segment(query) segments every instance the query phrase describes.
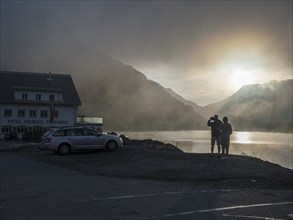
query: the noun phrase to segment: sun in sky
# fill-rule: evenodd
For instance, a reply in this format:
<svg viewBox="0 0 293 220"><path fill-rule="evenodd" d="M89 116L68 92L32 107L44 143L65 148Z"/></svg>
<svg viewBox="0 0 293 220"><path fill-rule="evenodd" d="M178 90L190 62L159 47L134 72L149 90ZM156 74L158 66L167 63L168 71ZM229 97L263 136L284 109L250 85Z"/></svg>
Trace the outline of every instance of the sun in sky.
<svg viewBox="0 0 293 220"><path fill-rule="evenodd" d="M256 81L256 72L252 70L246 70L242 68L237 68L239 69L236 69L231 73L230 84L233 89L239 89L243 86L245 85L254 84Z"/></svg>

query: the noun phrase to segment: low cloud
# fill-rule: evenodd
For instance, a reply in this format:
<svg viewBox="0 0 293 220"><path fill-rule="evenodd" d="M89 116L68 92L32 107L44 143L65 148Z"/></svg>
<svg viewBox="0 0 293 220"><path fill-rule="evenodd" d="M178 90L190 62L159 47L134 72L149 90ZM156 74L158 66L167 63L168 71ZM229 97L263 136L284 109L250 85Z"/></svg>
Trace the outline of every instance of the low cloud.
<svg viewBox="0 0 293 220"><path fill-rule="evenodd" d="M254 69L261 73L257 78L264 80L290 78L292 73L292 1L266 1L260 2L230 1L206 2L200 1L188 2L110 2L97 1L89 2L74 1L66 2L39 2L31 1L15 2L1 1L1 69L33 71L51 71L50 66L57 54L62 54L68 59L60 60L60 68L63 63L70 64L73 52L77 56L85 51L92 53L103 51L113 57L140 70L146 70L146 75L153 80L159 79L160 83L167 87L171 87L185 97L194 97L191 99L205 105L208 96L211 101L223 98L217 94L229 93L223 84L223 79L228 79L235 64L244 69ZM219 88L218 92L211 93L215 88ZM200 92L195 93L191 88L195 88Z"/></svg>

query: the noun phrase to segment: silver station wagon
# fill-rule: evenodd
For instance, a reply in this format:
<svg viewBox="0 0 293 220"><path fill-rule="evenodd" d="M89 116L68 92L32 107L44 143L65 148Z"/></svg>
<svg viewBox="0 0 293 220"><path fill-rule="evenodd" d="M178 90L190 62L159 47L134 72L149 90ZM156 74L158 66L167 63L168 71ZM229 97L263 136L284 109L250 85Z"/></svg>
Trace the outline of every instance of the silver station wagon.
<svg viewBox="0 0 293 220"><path fill-rule="evenodd" d="M92 129L81 127L65 127L63 128L57 128L51 129L44 133L41 138L41 142L40 149L43 150L50 150L56 153L59 153L63 155L67 155L72 151L94 150L101 149L106 149L110 151L115 151L119 147L123 147L123 142L121 138L115 135L100 133Z"/></svg>

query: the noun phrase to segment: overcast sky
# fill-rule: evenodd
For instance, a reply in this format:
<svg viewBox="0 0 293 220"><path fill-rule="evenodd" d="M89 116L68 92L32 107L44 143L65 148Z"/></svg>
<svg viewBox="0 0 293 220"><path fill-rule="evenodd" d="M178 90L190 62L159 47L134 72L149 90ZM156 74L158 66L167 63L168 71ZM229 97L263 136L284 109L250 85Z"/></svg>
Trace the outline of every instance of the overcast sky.
<svg viewBox="0 0 293 220"><path fill-rule="evenodd" d="M44 47L49 48L57 45L61 52L63 43L67 45L81 45L91 52L102 51L116 59L132 66L143 73L150 79L170 88L187 99L203 105L219 101L233 94L244 84L262 83L275 79L280 80L292 78L292 0L262 1L239 0L233 1L89 1L1 1L1 68L7 70L21 69L16 59L29 59L30 55L26 51L33 51L40 56L47 56L41 53Z"/></svg>

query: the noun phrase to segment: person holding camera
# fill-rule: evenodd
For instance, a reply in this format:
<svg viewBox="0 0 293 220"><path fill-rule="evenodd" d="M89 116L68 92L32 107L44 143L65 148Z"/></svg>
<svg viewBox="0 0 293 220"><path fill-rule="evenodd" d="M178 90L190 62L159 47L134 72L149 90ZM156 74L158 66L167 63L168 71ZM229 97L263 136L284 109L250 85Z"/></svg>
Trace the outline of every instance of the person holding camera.
<svg viewBox="0 0 293 220"><path fill-rule="evenodd" d="M221 148L220 132L219 127L221 126L222 122L222 121L218 119L218 115L214 115L212 118L211 116L207 123L207 126L211 127L211 157L213 157L214 149L215 144L217 143L218 149L218 156L220 156Z"/></svg>

